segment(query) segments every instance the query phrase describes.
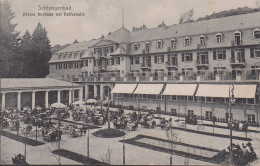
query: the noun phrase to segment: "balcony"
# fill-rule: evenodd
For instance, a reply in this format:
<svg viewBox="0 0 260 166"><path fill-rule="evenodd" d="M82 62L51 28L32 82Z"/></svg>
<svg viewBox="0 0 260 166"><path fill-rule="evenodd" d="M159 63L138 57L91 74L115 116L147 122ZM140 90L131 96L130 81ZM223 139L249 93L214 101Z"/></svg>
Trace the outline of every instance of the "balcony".
<svg viewBox="0 0 260 166"><path fill-rule="evenodd" d="M202 49L206 48L206 44L197 44L197 49Z"/></svg>
<svg viewBox="0 0 260 166"><path fill-rule="evenodd" d="M166 67L169 68L177 68L178 66L178 65L177 61L167 61L166 63Z"/></svg>
<svg viewBox="0 0 260 166"><path fill-rule="evenodd" d="M243 58L230 58L230 65L235 66L243 66L244 68L245 64L245 59Z"/></svg>
<svg viewBox="0 0 260 166"><path fill-rule="evenodd" d="M144 68L148 69L146 68L150 69L151 67L151 63L141 63L140 66L142 69L146 69Z"/></svg>
<svg viewBox="0 0 260 166"><path fill-rule="evenodd" d="M231 40L231 45L234 46L238 46L242 45L242 40L238 40L238 41L233 40L232 42Z"/></svg>
<svg viewBox="0 0 260 166"><path fill-rule="evenodd" d="M197 67L204 67L202 66L206 67L209 67L209 63L208 59L204 59L200 60L196 60L195 62Z"/></svg>

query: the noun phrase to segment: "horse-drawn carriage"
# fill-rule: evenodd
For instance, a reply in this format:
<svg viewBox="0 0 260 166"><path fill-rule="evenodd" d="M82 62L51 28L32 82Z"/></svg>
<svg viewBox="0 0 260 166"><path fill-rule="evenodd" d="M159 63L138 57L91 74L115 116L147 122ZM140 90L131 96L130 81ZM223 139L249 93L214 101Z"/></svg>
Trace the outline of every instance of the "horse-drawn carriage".
<svg viewBox="0 0 260 166"><path fill-rule="evenodd" d="M24 155L20 154L16 155L14 156L16 157L12 157L12 160L13 164L18 165L28 165L28 162L27 164L26 159Z"/></svg>

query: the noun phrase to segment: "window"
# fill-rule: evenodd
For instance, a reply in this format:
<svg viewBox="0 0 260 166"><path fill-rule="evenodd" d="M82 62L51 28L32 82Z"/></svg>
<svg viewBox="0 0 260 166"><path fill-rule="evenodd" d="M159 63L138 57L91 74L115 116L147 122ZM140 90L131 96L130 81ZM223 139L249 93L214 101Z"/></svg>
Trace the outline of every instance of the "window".
<svg viewBox="0 0 260 166"><path fill-rule="evenodd" d="M248 120L248 122L252 122L255 123L256 122L255 119L255 115L253 114L247 114Z"/></svg>
<svg viewBox="0 0 260 166"><path fill-rule="evenodd" d="M206 51L202 51L204 52L197 52L197 59L196 63L199 64L209 64L208 56L208 52Z"/></svg>
<svg viewBox="0 0 260 166"><path fill-rule="evenodd" d="M145 47L145 51L148 52L149 52L150 44L149 42L146 42Z"/></svg>
<svg viewBox="0 0 260 166"><path fill-rule="evenodd" d="M189 37L185 37L184 40L184 46L190 46L191 42L190 43L191 38Z"/></svg>
<svg viewBox="0 0 260 166"><path fill-rule="evenodd" d="M260 29L258 28L256 28L253 32L253 38L256 39L260 38Z"/></svg>
<svg viewBox="0 0 260 166"><path fill-rule="evenodd" d="M206 117L204 117L208 120L212 120L212 113L213 112L209 111L204 112L206 113Z"/></svg>
<svg viewBox="0 0 260 166"><path fill-rule="evenodd" d="M109 46L109 47L111 54L114 50L114 47L113 46Z"/></svg>
<svg viewBox="0 0 260 166"><path fill-rule="evenodd" d="M194 100L193 96L189 96L187 97L188 101L194 101Z"/></svg>
<svg viewBox="0 0 260 166"><path fill-rule="evenodd" d="M200 40L199 43L200 41L200 46L206 46L206 36L202 35L201 37L200 35Z"/></svg>
<svg viewBox="0 0 260 166"><path fill-rule="evenodd" d="M158 55L160 56L155 56L154 59L155 64L159 64L164 63L164 55Z"/></svg>
<svg viewBox="0 0 260 166"><path fill-rule="evenodd" d="M230 113L226 113L225 117L226 115L226 120L229 121L229 115ZM231 113L231 118L232 120L233 118L233 113Z"/></svg>
<svg viewBox="0 0 260 166"><path fill-rule="evenodd" d="M172 108L171 111L172 114L175 115L177 114L177 110Z"/></svg>
<svg viewBox="0 0 260 166"><path fill-rule="evenodd" d="M219 33L216 34L216 39L217 43L221 43L223 41L222 38L223 34Z"/></svg>
<svg viewBox="0 0 260 166"><path fill-rule="evenodd" d="M139 64L140 63L139 60L141 58L137 57L134 57L134 64Z"/></svg>
<svg viewBox="0 0 260 166"><path fill-rule="evenodd" d="M241 45L242 43L242 39L241 32L240 31L236 31L234 34L234 45Z"/></svg>
<svg viewBox="0 0 260 166"><path fill-rule="evenodd" d="M193 61L192 54L193 53L182 53L182 62L192 62Z"/></svg>
<svg viewBox="0 0 260 166"><path fill-rule="evenodd" d="M156 95L156 99L162 100L160 99L162 99L162 95Z"/></svg>
<svg viewBox="0 0 260 166"><path fill-rule="evenodd" d="M134 51L137 51L138 49L138 43L135 43L134 46Z"/></svg>
<svg viewBox="0 0 260 166"><path fill-rule="evenodd" d="M116 57L115 59L114 57L114 64L116 65L120 65L120 57Z"/></svg>
<svg viewBox="0 0 260 166"><path fill-rule="evenodd" d="M175 40L176 39L172 39L170 42L170 45L171 49L175 49L175 43L176 45Z"/></svg>
<svg viewBox="0 0 260 166"><path fill-rule="evenodd" d="M250 48L250 57L253 58L260 58L260 48Z"/></svg>
<svg viewBox="0 0 260 166"><path fill-rule="evenodd" d="M171 95L171 100L176 101L177 101L177 97L178 96L174 95L172 97Z"/></svg>
<svg viewBox="0 0 260 166"><path fill-rule="evenodd" d="M142 97L144 99L148 99L148 95L147 94L143 94Z"/></svg>
<svg viewBox="0 0 260 166"><path fill-rule="evenodd" d="M148 99L156 99L156 96L154 95L148 95Z"/></svg>
<svg viewBox="0 0 260 166"><path fill-rule="evenodd" d="M182 74L185 76L191 76L193 71L193 69L191 68L182 68Z"/></svg>
<svg viewBox="0 0 260 166"><path fill-rule="evenodd" d="M157 48L159 48L159 49L163 47L162 42L160 39L157 43Z"/></svg>
<svg viewBox="0 0 260 166"><path fill-rule="evenodd" d="M225 71L226 71L226 67L214 67L214 75L219 74L220 75L224 75Z"/></svg>
<svg viewBox="0 0 260 166"><path fill-rule="evenodd" d="M213 60L226 60L226 50L215 50L217 51L213 51Z"/></svg>
<svg viewBox="0 0 260 166"><path fill-rule="evenodd" d="M88 66L88 60L84 60L84 66Z"/></svg>
<svg viewBox="0 0 260 166"><path fill-rule="evenodd" d="M213 98L211 97L206 97L206 101L204 102L213 102Z"/></svg>
<svg viewBox="0 0 260 166"><path fill-rule="evenodd" d="M192 110L188 110L188 116L190 116L194 115L194 111Z"/></svg>

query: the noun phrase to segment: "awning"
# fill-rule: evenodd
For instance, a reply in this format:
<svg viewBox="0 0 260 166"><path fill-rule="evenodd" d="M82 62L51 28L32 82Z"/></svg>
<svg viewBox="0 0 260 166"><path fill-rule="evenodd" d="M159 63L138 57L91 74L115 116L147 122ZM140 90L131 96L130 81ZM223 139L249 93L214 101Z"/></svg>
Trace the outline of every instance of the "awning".
<svg viewBox="0 0 260 166"><path fill-rule="evenodd" d="M163 93L163 95L168 95L185 96L193 96L195 92L197 85L198 84L167 84L165 89Z"/></svg>
<svg viewBox="0 0 260 166"><path fill-rule="evenodd" d="M225 98L229 98L229 91L230 85L225 85L207 84L200 84L198 90L196 94L196 96L201 97L216 97ZM237 98L255 98L256 90L256 84L252 85L234 85L234 97Z"/></svg>
<svg viewBox="0 0 260 166"><path fill-rule="evenodd" d="M135 94L144 94L155 95L159 95L162 90L162 89L164 85L165 84L138 84L138 85L134 93Z"/></svg>
<svg viewBox="0 0 260 166"><path fill-rule="evenodd" d="M132 94L135 89L137 85L138 84L115 84L115 86L111 92L112 93L121 93Z"/></svg>

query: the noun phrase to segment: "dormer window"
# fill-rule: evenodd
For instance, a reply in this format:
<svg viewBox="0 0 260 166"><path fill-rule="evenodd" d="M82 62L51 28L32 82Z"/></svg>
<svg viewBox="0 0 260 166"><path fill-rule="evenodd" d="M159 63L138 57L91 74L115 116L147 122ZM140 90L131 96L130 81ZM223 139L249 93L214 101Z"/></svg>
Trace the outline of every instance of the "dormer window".
<svg viewBox="0 0 260 166"><path fill-rule="evenodd" d="M256 39L260 38L260 29L258 28L256 28L253 32L253 38Z"/></svg>
<svg viewBox="0 0 260 166"><path fill-rule="evenodd" d="M71 58L72 57L72 53L67 53L69 54L69 58ZM65 54L67 54L66 52Z"/></svg>
<svg viewBox="0 0 260 166"><path fill-rule="evenodd" d="M137 51L138 49L138 43L135 43L134 46L134 51Z"/></svg>
<svg viewBox="0 0 260 166"><path fill-rule="evenodd" d="M63 54L58 54L58 58L61 59L62 55Z"/></svg>
<svg viewBox="0 0 260 166"><path fill-rule="evenodd" d="M201 46L206 46L206 36L205 35L201 35L199 39L200 45Z"/></svg>
<svg viewBox="0 0 260 166"><path fill-rule="evenodd" d="M242 43L242 36L240 31L236 31L234 34L234 45L241 45Z"/></svg>
<svg viewBox="0 0 260 166"><path fill-rule="evenodd" d="M160 41L157 41L157 48L159 48L159 49L163 47L163 45L162 40L158 40Z"/></svg>
<svg viewBox="0 0 260 166"><path fill-rule="evenodd" d="M145 51L148 52L149 52L150 44L151 43L147 42L145 44Z"/></svg>
<svg viewBox="0 0 260 166"><path fill-rule="evenodd" d="M189 37L185 37L184 40L184 46L190 46L191 42L190 40L192 39Z"/></svg>
<svg viewBox="0 0 260 166"><path fill-rule="evenodd" d="M176 44L176 43L175 39L171 39L170 44L171 49L174 49Z"/></svg>
<svg viewBox="0 0 260 166"><path fill-rule="evenodd" d="M73 54L74 54L74 58L78 57L77 56L77 53L75 51ZM71 53L71 54L72 54L72 53Z"/></svg>
<svg viewBox="0 0 260 166"><path fill-rule="evenodd" d="M221 43L223 40L222 41L223 34L221 33L217 33L216 36L217 43Z"/></svg>

